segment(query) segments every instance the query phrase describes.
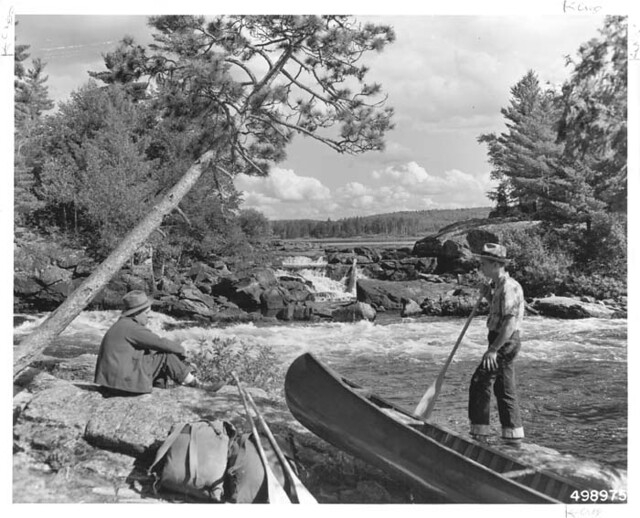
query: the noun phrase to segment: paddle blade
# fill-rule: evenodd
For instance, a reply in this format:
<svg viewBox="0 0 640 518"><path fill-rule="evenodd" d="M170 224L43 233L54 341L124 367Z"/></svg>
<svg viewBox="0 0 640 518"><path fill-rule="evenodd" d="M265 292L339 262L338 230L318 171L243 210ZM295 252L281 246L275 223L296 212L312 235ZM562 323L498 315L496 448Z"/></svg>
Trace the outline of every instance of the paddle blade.
<svg viewBox="0 0 640 518"><path fill-rule="evenodd" d="M268 496L268 500L270 504L290 504L292 503L285 489L279 482L269 465L267 464L265 468L265 475L267 480Z"/></svg>
<svg viewBox="0 0 640 518"><path fill-rule="evenodd" d="M436 384L434 383L429 387L423 396L416 408L414 414L421 418L424 417L431 403L434 399L436 395Z"/></svg>

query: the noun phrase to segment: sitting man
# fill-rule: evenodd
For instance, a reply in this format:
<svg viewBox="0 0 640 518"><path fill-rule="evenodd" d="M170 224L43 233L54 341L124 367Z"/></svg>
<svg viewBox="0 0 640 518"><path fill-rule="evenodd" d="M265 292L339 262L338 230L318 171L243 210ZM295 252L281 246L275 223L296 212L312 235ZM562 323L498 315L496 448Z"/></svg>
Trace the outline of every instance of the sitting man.
<svg viewBox="0 0 640 518"><path fill-rule="evenodd" d="M143 291L136 290L128 293L123 297L124 309L120 318L106 333L101 343L96 366L94 382L107 389L110 395L132 395L150 393L154 384L159 385L168 378L179 384L189 386L200 386L199 382L191 372L189 366L183 362L185 350L181 344L160 337L145 327L152 302ZM208 388L218 390L224 383L219 383Z"/></svg>

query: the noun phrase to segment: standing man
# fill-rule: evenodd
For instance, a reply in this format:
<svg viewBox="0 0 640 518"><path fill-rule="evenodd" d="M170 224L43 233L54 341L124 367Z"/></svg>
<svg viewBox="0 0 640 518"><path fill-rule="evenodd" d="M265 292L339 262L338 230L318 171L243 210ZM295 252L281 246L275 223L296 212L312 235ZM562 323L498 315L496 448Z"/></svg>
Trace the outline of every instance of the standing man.
<svg viewBox="0 0 640 518"><path fill-rule="evenodd" d="M128 293L123 298L124 309L120 318L106 333L101 343L96 366L94 382L108 389L112 395L133 395L151 392L154 382L160 382L169 378L182 385L197 387L199 383L188 367L182 360L185 350L181 344L160 337L145 327L152 302L143 291L136 290Z"/></svg>
<svg viewBox="0 0 640 518"><path fill-rule="evenodd" d="M502 428L502 438L508 443L519 443L524 435L517 394L514 362L521 345L520 334L524 313L524 297L521 285L506 272L505 266L508 262L506 248L500 244L486 243L480 254L476 254L481 260L481 273L492 282L482 287L482 295L491 303L487 322L488 332L488 348L472 377L469 392L469 406L468 411L472 436L485 443L490 432L491 386L497 398L499 415Z"/></svg>

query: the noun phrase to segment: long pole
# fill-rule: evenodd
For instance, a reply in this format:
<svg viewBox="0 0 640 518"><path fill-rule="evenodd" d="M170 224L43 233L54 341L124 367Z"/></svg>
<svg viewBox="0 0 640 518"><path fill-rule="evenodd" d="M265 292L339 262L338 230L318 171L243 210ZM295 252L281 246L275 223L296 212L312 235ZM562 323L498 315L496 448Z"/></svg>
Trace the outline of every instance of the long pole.
<svg viewBox="0 0 640 518"><path fill-rule="evenodd" d="M259 455L264 466L269 496L269 503L292 503L287 493L277 480L269 465L266 454L263 447L254 421L249 409L245 395L249 395L242 388L238 378L234 371L231 374L235 381L242 400L243 405L253 434L256 440L256 445ZM271 501L275 497L278 501Z"/></svg>
<svg viewBox="0 0 640 518"><path fill-rule="evenodd" d="M483 298L481 295L476 302L471 313L467 319L463 328L448 358L433 384L429 386L427 390L414 411L415 415L425 420L429 417L435 405L436 400L440 392L448 368L456 351L460 344L472 320L476 313Z"/></svg>
<svg viewBox="0 0 640 518"><path fill-rule="evenodd" d="M246 391L246 396L257 417L258 421L268 438L282 466L289 483L291 491L291 498L294 503L301 503L297 492L296 484L297 478L290 466L275 438L259 411L251 395Z"/></svg>

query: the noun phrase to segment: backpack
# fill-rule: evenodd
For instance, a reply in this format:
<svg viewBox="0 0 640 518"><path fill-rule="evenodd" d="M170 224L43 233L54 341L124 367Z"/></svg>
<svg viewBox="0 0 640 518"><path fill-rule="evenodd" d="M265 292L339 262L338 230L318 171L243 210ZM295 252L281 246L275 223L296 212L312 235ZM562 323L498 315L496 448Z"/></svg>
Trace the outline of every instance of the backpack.
<svg viewBox="0 0 640 518"><path fill-rule="evenodd" d="M149 469L149 474L154 473L155 477L154 489L157 493L158 488L187 497L193 497L199 500L221 502L224 498L224 478L227 465L228 450L230 441L237 434L234 426L230 423L218 420L212 421L203 420L192 423L173 425L168 436L158 450L153 463ZM163 459L164 461L158 469L153 471Z"/></svg>

